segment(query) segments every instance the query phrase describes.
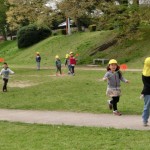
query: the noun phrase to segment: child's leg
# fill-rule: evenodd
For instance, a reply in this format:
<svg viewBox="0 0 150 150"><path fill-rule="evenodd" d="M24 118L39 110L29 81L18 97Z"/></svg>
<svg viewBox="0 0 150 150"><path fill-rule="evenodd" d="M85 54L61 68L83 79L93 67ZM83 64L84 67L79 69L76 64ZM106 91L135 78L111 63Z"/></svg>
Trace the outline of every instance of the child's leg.
<svg viewBox="0 0 150 150"><path fill-rule="evenodd" d="M62 74L61 67L62 66L58 67L60 74Z"/></svg>
<svg viewBox="0 0 150 150"><path fill-rule="evenodd" d="M150 95L145 95L144 98L144 108L142 116L143 120L144 123L147 124L149 116L150 102Z"/></svg>
<svg viewBox="0 0 150 150"><path fill-rule="evenodd" d="M40 62L37 62L37 70L40 70Z"/></svg>
<svg viewBox="0 0 150 150"><path fill-rule="evenodd" d="M74 75L74 66L72 66L72 72Z"/></svg>
<svg viewBox="0 0 150 150"><path fill-rule="evenodd" d="M58 66L56 66L56 74L57 74L59 70Z"/></svg>
<svg viewBox="0 0 150 150"><path fill-rule="evenodd" d="M115 111L119 110L117 108L117 103L119 102L119 98L121 97L118 96L116 97L112 97L112 100L109 102L112 104L114 112Z"/></svg>
<svg viewBox="0 0 150 150"><path fill-rule="evenodd" d="M4 81L3 90L3 91L7 91L7 87L8 79L4 78L3 81Z"/></svg>

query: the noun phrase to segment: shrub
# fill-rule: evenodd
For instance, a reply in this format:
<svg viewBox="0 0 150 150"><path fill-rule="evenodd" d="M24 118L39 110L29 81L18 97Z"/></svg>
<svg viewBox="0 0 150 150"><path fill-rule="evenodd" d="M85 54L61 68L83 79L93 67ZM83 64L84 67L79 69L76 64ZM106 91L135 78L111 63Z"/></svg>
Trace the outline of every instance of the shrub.
<svg viewBox="0 0 150 150"><path fill-rule="evenodd" d="M44 27L37 27L37 25L31 24L32 25L25 26L21 28L20 29L17 34L18 40L18 48L22 48L27 47L39 42L40 41L48 37L52 34L51 30L47 27L48 28Z"/></svg>
<svg viewBox="0 0 150 150"><path fill-rule="evenodd" d="M96 25L89 25L89 27L88 27L90 31L91 32L96 31Z"/></svg>

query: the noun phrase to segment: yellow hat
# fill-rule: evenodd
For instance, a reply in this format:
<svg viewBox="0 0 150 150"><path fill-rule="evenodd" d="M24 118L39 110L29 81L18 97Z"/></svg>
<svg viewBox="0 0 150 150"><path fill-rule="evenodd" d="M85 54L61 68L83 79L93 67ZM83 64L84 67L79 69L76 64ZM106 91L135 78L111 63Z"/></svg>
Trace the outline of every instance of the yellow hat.
<svg viewBox="0 0 150 150"><path fill-rule="evenodd" d="M109 64L117 64L117 61L115 59L111 59L109 62Z"/></svg>
<svg viewBox="0 0 150 150"><path fill-rule="evenodd" d="M73 54L73 52L68 53L71 54Z"/></svg>
<svg viewBox="0 0 150 150"><path fill-rule="evenodd" d="M65 58L68 58L69 57L69 53L68 55L67 53Z"/></svg>
<svg viewBox="0 0 150 150"><path fill-rule="evenodd" d="M36 52L36 54L41 54L38 52Z"/></svg>
<svg viewBox="0 0 150 150"><path fill-rule="evenodd" d="M143 75L146 76L150 76L150 57L147 57L144 62Z"/></svg>
<svg viewBox="0 0 150 150"><path fill-rule="evenodd" d="M56 59L60 57L58 56L57 54L55 57Z"/></svg>

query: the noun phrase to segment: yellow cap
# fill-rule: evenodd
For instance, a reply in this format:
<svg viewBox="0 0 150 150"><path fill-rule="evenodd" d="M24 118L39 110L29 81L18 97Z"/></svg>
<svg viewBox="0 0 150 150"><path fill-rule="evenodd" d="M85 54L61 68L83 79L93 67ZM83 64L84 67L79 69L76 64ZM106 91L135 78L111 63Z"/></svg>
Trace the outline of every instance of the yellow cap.
<svg viewBox="0 0 150 150"><path fill-rule="evenodd" d="M58 56L57 54L55 57L56 59L60 57Z"/></svg>
<svg viewBox="0 0 150 150"><path fill-rule="evenodd" d="M36 52L36 54L41 54L38 52Z"/></svg>
<svg viewBox="0 0 150 150"><path fill-rule="evenodd" d="M73 52L68 53L71 54L73 54Z"/></svg>
<svg viewBox="0 0 150 150"><path fill-rule="evenodd" d="M65 58L68 58L69 57L69 53L68 55L67 53Z"/></svg>
<svg viewBox="0 0 150 150"><path fill-rule="evenodd" d="M147 57L144 62L143 75L146 76L150 76L150 57Z"/></svg>
<svg viewBox="0 0 150 150"><path fill-rule="evenodd" d="M115 59L111 59L109 62L109 64L117 64L117 61Z"/></svg>

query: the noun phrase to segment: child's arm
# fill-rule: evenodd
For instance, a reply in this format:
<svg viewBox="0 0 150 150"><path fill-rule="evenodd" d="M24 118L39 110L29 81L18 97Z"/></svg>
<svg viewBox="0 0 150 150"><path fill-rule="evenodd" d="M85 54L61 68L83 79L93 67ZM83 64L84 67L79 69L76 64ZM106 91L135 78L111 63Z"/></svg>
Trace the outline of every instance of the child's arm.
<svg viewBox="0 0 150 150"><path fill-rule="evenodd" d="M9 73L12 74L14 74L14 72L10 69L9 68Z"/></svg>
<svg viewBox="0 0 150 150"><path fill-rule="evenodd" d="M123 82L128 83L130 82L122 76L120 80Z"/></svg>
<svg viewBox="0 0 150 150"><path fill-rule="evenodd" d="M103 78L103 81L107 81L109 78L109 73L107 71Z"/></svg>

